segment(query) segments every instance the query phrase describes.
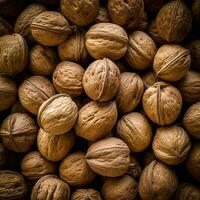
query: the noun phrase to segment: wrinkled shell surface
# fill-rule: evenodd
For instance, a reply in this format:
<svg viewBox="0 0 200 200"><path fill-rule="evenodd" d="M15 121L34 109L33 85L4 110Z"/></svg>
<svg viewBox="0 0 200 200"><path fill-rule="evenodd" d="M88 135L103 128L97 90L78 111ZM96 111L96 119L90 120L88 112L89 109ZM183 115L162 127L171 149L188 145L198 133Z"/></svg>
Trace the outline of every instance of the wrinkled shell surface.
<svg viewBox="0 0 200 200"><path fill-rule="evenodd" d="M136 28L137 30L144 31L146 30L149 22L148 19L148 15L144 10L142 13L142 17L140 18L139 23Z"/></svg>
<svg viewBox="0 0 200 200"><path fill-rule="evenodd" d="M158 79L156 75L153 70L149 70L147 71L144 73L143 73L141 77L143 81L145 88L146 89L153 85L154 83L158 82Z"/></svg>
<svg viewBox="0 0 200 200"><path fill-rule="evenodd" d="M11 33L12 29L11 25L4 19L1 17L0 18L0 37L9 33Z"/></svg>
<svg viewBox="0 0 200 200"><path fill-rule="evenodd" d="M101 196L99 192L93 189L78 189L72 194L71 199L72 200L102 200Z"/></svg>

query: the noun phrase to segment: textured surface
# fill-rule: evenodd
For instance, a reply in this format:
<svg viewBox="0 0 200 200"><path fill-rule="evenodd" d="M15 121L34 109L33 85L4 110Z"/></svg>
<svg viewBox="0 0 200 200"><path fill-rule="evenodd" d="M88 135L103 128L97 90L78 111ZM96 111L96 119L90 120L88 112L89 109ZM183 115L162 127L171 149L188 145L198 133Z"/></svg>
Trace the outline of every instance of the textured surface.
<svg viewBox="0 0 200 200"><path fill-rule="evenodd" d="M92 189L78 189L72 194L71 199L72 200L102 200L100 193L96 190Z"/></svg>
<svg viewBox="0 0 200 200"><path fill-rule="evenodd" d="M151 86L155 83L158 82L158 78L157 77L153 70L149 70L147 71L144 73L143 73L141 77L143 81L143 83L145 87L145 89L149 88Z"/></svg>

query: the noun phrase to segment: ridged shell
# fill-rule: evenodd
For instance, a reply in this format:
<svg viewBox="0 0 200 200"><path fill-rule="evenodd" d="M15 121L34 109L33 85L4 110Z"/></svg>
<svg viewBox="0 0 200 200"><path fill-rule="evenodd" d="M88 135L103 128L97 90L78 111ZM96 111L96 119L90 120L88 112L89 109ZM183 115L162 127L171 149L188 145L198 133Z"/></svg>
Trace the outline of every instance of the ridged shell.
<svg viewBox="0 0 200 200"><path fill-rule="evenodd" d="M71 199L72 200L102 200L100 193L96 190L92 189L78 189L72 194Z"/></svg>

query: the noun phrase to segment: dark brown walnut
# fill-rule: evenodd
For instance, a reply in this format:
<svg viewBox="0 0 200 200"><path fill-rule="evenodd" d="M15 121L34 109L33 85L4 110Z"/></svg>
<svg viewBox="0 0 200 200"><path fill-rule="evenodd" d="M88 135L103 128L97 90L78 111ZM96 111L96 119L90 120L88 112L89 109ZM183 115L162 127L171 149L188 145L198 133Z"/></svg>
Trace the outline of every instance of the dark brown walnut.
<svg viewBox="0 0 200 200"><path fill-rule="evenodd" d="M161 46L158 50L154 58L153 67L154 71L159 79L171 82L174 82L179 80L183 78L189 69L191 62L190 50L186 49L179 45L170 44L166 44L166 45Z"/></svg>
<svg viewBox="0 0 200 200"><path fill-rule="evenodd" d="M109 15L113 23L117 24L125 28L131 29L135 29L139 23L139 22L142 17L142 16L144 9L144 5L143 0L130 0L126 1L120 0L109 0L108 3L108 9Z"/></svg>
<svg viewBox="0 0 200 200"><path fill-rule="evenodd" d="M38 128L36 123L32 117L25 113L15 113L10 115L2 122L0 130L0 135L2 139L4 145L9 149L16 152L26 152L30 150L36 140Z"/></svg>
<svg viewBox="0 0 200 200"><path fill-rule="evenodd" d="M125 58L126 62L130 65L131 68L138 70L144 70L149 68L152 67L154 57L157 51L157 48L152 38L145 33L146 32L138 31L134 31L129 34L129 41L127 53L126 52Z"/></svg>
<svg viewBox="0 0 200 200"><path fill-rule="evenodd" d="M141 165L143 168L145 167L149 164L154 160L156 159L156 157L152 149L150 148L146 150L147 151L142 152L140 159Z"/></svg>
<svg viewBox="0 0 200 200"><path fill-rule="evenodd" d="M174 171L168 166L159 161L153 160L150 164L145 167L140 178L139 183L139 191L140 197L144 200L154 199L159 200L171 200L175 192L178 185L178 180L176 175Z"/></svg>
<svg viewBox="0 0 200 200"><path fill-rule="evenodd" d="M81 26L86 26L92 23L96 18L99 12L99 1L97 0L89 0L91 1L85 0L78 1L70 0L61 0L60 2L60 6L62 14L71 22L74 24Z"/></svg>
<svg viewBox="0 0 200 200"><path fill-rule="evenodd" d="M70 188L68 184L60 179L55 175L47 175L42 177L38 180L33 188L31 195L31 200L70 200Z"/></svg>
<svg viewBox="0 0 200 200"><path fill-rule="evenodd" d="M9 35L5 35L1 37L0 38L0 56L1 54L0 61L0 72L5 73L11 73L13 74L22 72L26 66L28 61L28 47L26 42L24 38L20 35L16 33Z"/></svg>
<svg viewBox="0 0 200 200"><path fill-rule="evenodd" d="M6 162L6 152L7 154L6 149L2 143L0 141L0 169L1 169L5 166Z"/></svg>
<svg viewBox="0 0 200 200"><path fill-rule="evenodd" d="M184 126L189 134L195 138L196 139L200 139L200 130L199 132L200 128L200 102L198 102L194 104L188 108L184 115L183 122Z"/></svg>
<svg viewBox="0 0 200 200"><path fill-rule="evenodd" d="M73 130L62 135L53 135L49 134L42 129L40 129L37 138L37 145L38 149L42 156L51 161L59 161L65 158L70 151L74 145L75 141L75 134Z"/></svg>
<svg viewBox="0 0 200 200"><path fill-rule="evenodd" d="M130 163L129 168L126 174L127 174L134 178L134 179L138 179L140 177L142 170L137 160L135 155L133 154L131 154L130 157Z"/></svg>
<svg viewBox="0 0 200 200"><path fill-rule="evenodd" d="M118 106L118 111L122 113L126 113L131 111L135 109L139 103L142 97L144 90L144 85L142 80L138 74L137 73L125 72L120 74L120 80L119 89L116 98L117 108Z"/></svg>
<svg viewBox="0 0 200 200"><path fill-rule="evenodd" d="M103 59L104 57L108 58L112 60L117 60L124 56L127 50L128 41L128 37L126 32L123 28L116 24L110 23L100 23L96 24L91 27L90 28L86 34L86 46L89 53L93 58L98 59Z"/></svg>
<svg viewBox="0 0 200 200"><path fill-rule="evenodd" d="M136 30L143 31L145 31L147 28L149 22L148 19L148 15L144 10L142 13L142 17L140 18L139 23L136 28Z"/></svg>
<svg viewBox="0 0 200 200"><path fill-rule="evenodd" d="M65 181L70 185L76 187L80 187L85 186L89 184L93 181L96 176L96 173L91 170L85 159L85 154L81 152L74 152L67 156L61 163L59 169L59 174L61 179Z"/></svg>
<svg viewBox="0 0 200 200"><path fill-rule="evenodd" d="M34 18L31 24L31 32L34 39L39 43L46 46L56 46L60 44L66 40L70 33L69 24L68 22L62 14L58 12L54 11L46 11L41 13L35 18Z"/></svg>
<svg viewBox="0 0 200 200"><path fill-rule="evenodd" d="M197 22L198 25L200 25L200 4L199 0L194 0L192 4L192 7L191 8L194 21Z"/></svg>
<svg viewBox="0 0 200 200"><path fill-rule="evenodd" d="M145 88L146 89L147 89L155 83L158 82L158 79L156 75L153 70L149 70L147 71L144 73L143 73L141 77L143 81Z"/></svg>
<svg viewBox="0 0 200 200"><path fill-rule="evenodd" d="M100 193L96 190L92 189L78 189L73 192L75 193L72 193L71 200L102 200Z"/></svg>
<svg viewBox="0 0 200 200"><path fill-rule="evenodd" d="M21 103L27 110L33 114L37 115L39 109L43 102L50 98L52 96L56 93L52 83L46 78L42 76L32 76L27 79L25 79L23 83L20 86L18 90L19 99Z"/></svg>
<svg viewBox="0 0 200 200"><path fill-rule="evenodd" d="M105 103L98 103L94 101L92 101L83 106L79 111L79 115L75 126L76 133L77 135L90 141L95 141L104 137L112 130L115 125L116 124L118 115L117 110L116 104L114 101Z"/></svg>
<svg viewBox="0 0 200 200"><path fill-rule="evenodd" d="M196 103L196 102L200 101L200 73L193 71L188 71L183 79L178 82L177 87L179 90L182 96L184 102L190 104Z"/></svg>
<svg viewBox="0 0 200 200"><path fill-rule="evenodd" d="M129 167L130 163L130 151L127 145L121 140L117 138L113 137L109 137L98 141L94 143L88 148L87 153L85 157L87 162L91 169L102 176L113 177L117 177L122 175L125 174Z"/></svg>
<svg viewBox="0 0 200 200"><path fill-rule="evenodd" d="M2 37L4 35L8 34L12 32L12 27L4 18L0 17L0 37Z"/></svg>
<svg viewBox="0 0 200 200"><path fill-rule="evenodd" d="M99 7L99 13L96 18L95 23L107 23L111 22L107 9L104 7Z"/></svg>
<svg viewBox="0 0 200 200"><path fill-rule="evenodd" d="M44 6L40 4L35 3L31 3L33 4L28 5L20 14L16 20L14 30L17 34L18 33L26 39L26 41L30 42L34 42L31 32L30 24L31 25L33 19L37 17L37 15L38 15L43 12L47 10L48 9Z"/></svg>
<svg viewBox="0 0 200 200"><path fill-rule="evenodd" d="M153 137L151 124L150 124L145 116L140 113L136 112L132 112L125 115L118 121L117 126L117 132L122 140L127 144L131 152L141 152L145 150L150 145L152 138Z"/></svg>
<svg viewBox="0 0 200 200"><path fill-rule="evenodd" d="M58 94L53 96L44 102L41 106L38 113L38 123L42 129L43 129L50 134L55 135L59 135L64 134L73 128L77 119L78 115L78 108L76 104L71 98L69 95L65 94Z"/></svg>
<svg viewBox="0 0 200 200"><path fill-rule="evenodd" d="M85 71L83 67L82 68L79 64L69 61L64 61L60 63L59 63L56 68L53 74L53 82L54 86L58 93L64 93L69 95L73 98L79 97L84 92L83 85L83 76Z"/></svg>
<svg viewBox="0 0 200 200"><path fill-rule="evenodd" d="M29 55L30 55L30 59L29 63L28 68L33 74L47 76L51 75L54 72L58 59L56 52L52 49L51 48L35 44L31 49Z"/></svg>
<svg viewBox="0 0 200 200"><path fill-rule="evenodd" d="M131 200L135 199L138 192L138 185L136 181L130 176L126 175L123 176L115 178L110 178L106 179L103 185L102 190L102 195L104 199L105 200Z"/></svg>
<svg viewBox="0 0 200 200"><path fill-rule="evenodd" d="M151 13L156 13L161 9L164 4L165 4L166 0L155 0L157 1L153 0L144 0L144 5L146 10Z"/></svg>
<svg viewBox="0 0 200 200"><path fill-rule="evenodd" d="M178 89L171 85L165 82L160 81L154 84L145 91L143 96L142 105L143 103L143 108L148 117L155 123L161 125L166 125L170 124L176 120L180 113L182 106L182 98L180 93Z"/></svg>
<svg viewBox="0 0 200 200"><path fill-rule="evenodd" d="M109 59L108 58L104 58L101 60L97 60L91 63L87 69L86 70L83 77L83 86L86 93L91 99L96 101L103 102L111 100L117 93L119 88L120 80L120 73L119 69L115 63Z"/></svg>
<svg viewBox="0 0 200 200"><path fill-rule="evenodd" d="M183 128L179 126L173 125L174 126L162 127L157 129L153 141L152 146L155 156L160 160L165 163L169 165L178 165L184 161L186 159L191 147L191 142L189 137L187 133Z"/></svg>
<svg viewBox="0 0 200 200"><path fill-rule="evenodd" d="M28 112L22 105L18 99L12 106L11 111L11 113L28 113Z"/></svg>
<svg viewBox="0 0 200 200"><path fill-rule="evenodd" d="M200 143L195 143L197 144L193 144L193 145L186 161L186 167L190 175L196 179L196 180L200 181L200 172L199 174L200 168Z"/></svg>
<svg viewBox="0 0 200 200"><path fill-rule="evenodd" d="M159 36L165 40L170 43L177 43L183 41L187 36L191 30L192 26L192 16L190 11L187 7L183 2L179 0L175 0L168 3L163 6L160 10L156 18L156 26Z"/></svg>
<svg viewBox="0 0 200 200"><path fill-rule="evenodd" d="M10 78L10 77L3 75L0 74L0 111L2 111L8 109L15 101L17 97L17 87L15 81Z"/></svg>

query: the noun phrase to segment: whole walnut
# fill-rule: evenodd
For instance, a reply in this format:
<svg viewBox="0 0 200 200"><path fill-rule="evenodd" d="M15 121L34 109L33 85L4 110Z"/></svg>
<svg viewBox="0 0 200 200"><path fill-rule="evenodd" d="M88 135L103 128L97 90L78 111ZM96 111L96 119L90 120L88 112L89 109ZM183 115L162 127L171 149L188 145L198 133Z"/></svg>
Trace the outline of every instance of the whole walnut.
<svg viewBox="0 0 200 200"><path fill-rule="evenodd" d="M38 123L42 129L43 129L50 134L55 135L59 135L64 134L73 128L78 116L78 108L74 101L73 101L69 95L63 94L58 94L53 96L44 102L41 106L38 113Z"/></svg>
<svg viewBox="0 0 200 200"><path fill-rule="evenodd" d="M129 72L125 72L120 74L120 81L119 90L116 97L116 101L118 109L118 111L122 113L126 113L131 111L135 109L139 103L142 97L144 90L144 85L142 80L138 74L136 73Z"/></svg>
<svg viewBox="0 0 200 200"><path fill-rule="evenodd" d="M30 26L34 18L35 18L41 13L47 10L48 9L44 6L40 4L36 3L31 3L33 4L28 5L20 14L17 18L15 24L14 30L17 34L18 33L26 39L26 41L31 42L35 41L34 40L31 33L31 29Z"/></svg>
<svg viewBox="0 0 200 200"><path fill-rule="evenodd" d="M126 62L130 65L131 68L138 70L144 70L149 68L152 67L154 57L157 51L157 49L156 45L151 37L146 34L145 32L139 31L134 31L129 34L129 40L128 49L126 53L125 58Z"/></svg>
<svg viewBox="0 0 200 200"><path fill-rule="evenodd" d="M190 50L186 49L179 45L170 44L166 44L166 45L161 46L158 50L155 56L153 64L153 68L155 73L158 78L166 81L173 82L177 81L183 78L189 69L191 63Z"/></svg>
<svg viewBox="0 0 200 200"><path fill-rule="evenodd" d="M42 176L36 183L33 188L31 195L31 200L48 200L46 199L53 200L70 200L70 188L68 184L60 179L55 175L44 175L46 176Z"/></svg>
<svg viewBox="0 0 200 200"><path fill-rule="evenodd" d="M27 191L27 187L24 179L22 175L14 171L8 170L0 170L0 199L5 200L14 200L23 199Z"/></svg>
<svg viewBox="0 0 200 200"><path fill-rule="evenodd" d="M144 73L143 73L141 77L143 81L145 88L146 89L147 89L155 83L158 82L158 79L156 75L153 70L149 70L147 71Z"/></svg>
<svg viewBox="0 0 200 200"><path fill-rule="evenodd" d="M143 0L130 0L126 1L120 0L108 0L108 9L109 15L113 23L117 24L123 27L130 29L135 29L139 23L139 22L142 17L142 16L144 9L144 5Z"/></svg>
<svg viewBox="0 0 200 200"><path fill-rule="evenodd" d="M97 0L89 0L91 1L85 0L78 1L70 0L61 0L60 2L60 6L62 14L71 22L74 24L81 26L86 26L92 23L96 18L98 14L99 10L99 1Z"/></svg>
<svg viewBox="0 0 200 200"><path fill-rule="evenodd" d="M192 1L192 5L191 9L193 18L195 22L199 25L200 25L200 4L199 0L194 0Z"/></svg>
<svg viewBox="0 0 200 200"><path fill-rule="evenodd" d="M145 116L138 112L132 112L125 115L118 121L117 126L117 132L122 140L127 144L131 152L139 152L143 151L150 145L152 138L153 137L151 124L150 124Z"/></svg>
<svg viewBox="0 0 200 200"><path fill-rule="evenodd" d="M87 153L85 157L87 162L91 169L102 176L113 177L117 177L122 175L125 174L129 167L130 163L130 151L127 145L121 140L117 138L113 137L109 137L98 141L94 143L88 148Z"/></svg>
<svg viewBox="0 0 200 200"><path fill-rule="evenodd" d="M74 152L67 156L61 163L59 168L59 172L60 178L67 182L69 185L77 187L85 186L89 184L93 181L96 176L96 173L91 170L87 163L85 159L85 154L81 152Z"/></svg>
<svg viewBox="0 0 200 200"><path fill-rule="evenodd" d="M43 102L50 98L51 96L55 95L55 90L52 83L46 78L42 76L32 76L27 79L25 79L23 83L20 86L18 90L18 93L19 99L21 103L27 110L33 114L37 115L38 113L38 111Z"/></svg>
<svg viewBox="0 0 200 200"><path fill-rule="evenodd" d="M136 28L136 30L143 31L145 31L147 28L149 21L148 20L148 16L147 12L143 11L142 14L141 19L140 17L139 23Z"/></svg>
<svg viewBox="0 0 200 200"><path fill-rule="evenodd" d="M29 69L33 74L47 76L51 75L54 71L58 60L56 52L54 52L51 48L36 44L31 49L29 55L30 55L30 59L28 67Z"/></svg>
<svg viewBox="0 0 200 200"><path fill-rule="evenodd" d="M21 172L27 179L32 180L37 180L43 176L45 175L52 174L56 173L56 166L54 163L47 160L43 157L42 156L38 151L32 151L34 152L29 152L29 153L25 155L21 162Z"/></svg>
<svg viewBox="0 0 200 200"><path fill-rule="evenodd" d="M14 74L22 72L26 66L28 61L28 47L26 42L24 38L20 35L16 33L9 35L5 35L1 37L0 38L0 72L6 73L10 73Z"/></svg>
<svg viewBox="0 0 200 200"><path fill-rule="evenodd" d="M71 197L71 200L102 200L100 193L96 190L92 189L79 189L75 190Z"/></svg>
<svg viewBox="0 0 200 200"><path fill-rule="evenodd" d="M54 11L46 11L41 13L35 18L34 18L31 24L31 32L34 39L39 43L46 46L56 46L60 44L66 40L69 35L70 31L68 22L63 15L58 12Z"/></svg>
<svg viewBox="0 0 200 200"><path fill-rule="evenodd" d="M163 38L165 40L170 43L178 43L184 40L187 36L191 30L192 26L192 16L190 11L187 7L182 1L178 0L173 0L175 1L171 1L163 6L160 10L156 18L156 26L159 36Z"/></svg>
<svg viewBox="0 0 200 200"><path fill-rule="evenodd" d="M15 114L11 114L2 122L0 130L0 135L2 139L4 145L9 149L16 152L26 152L30 150L35 142L37 135L38 128L36 123L32 117L25 113L13 113Z"/></svg>
<svg viewBox="0 0 200 200"><path fill-rule="evenodd" d="M65 134L59 135L53 135L49 134L42 129L40 129L38 133L37 140L37 145L38 149L42 156L51 161L58 161L63 160L70 151L74 145L75 141L75 134L72 130Z"/></svg>
<svg viewBox="0 0 200 200"><path fill-rule="evenodd" d="M6 163L6 149L2 143L0 141L0 169L2 169L2 166L3 168Z"/></svg>
<svg viewBox="0 0 200 200"><path fill-rule="evenodd" d="M91 99L96 101L103 102L111 100L116 94L118 92L120 81L120 73L119 69L115 63L109 59L108 58L104 58L95 61L89 65L89 66L86 70L83 77L83 86L86 93Z"/></svg>
<svg viewBox="0 0 200 200"><path fill-rule="evenodd" d="M28 112L22 105L18 99L12 106L11 111L11 113L28 113Z"/></svg>
<svg viewBox="0 0 200 200"><path fill-rule="evenodd" d="M200 102L198 102L194 104L188 108L184 115L183 122L184 126L189 134L195 138L196 139L200 139L200 130L199 132L200 128Z"/></svg>
<svg viewBox="0 0 200 200"><path fill-rule="evenodd" d="M152 146L155 156L160 160L165 163L169 165L177 165L181 163L186 159L191 147L191 142L189 137L187 133L183 128L179 126L173 125L174 126L162 127L157 129L153 141Z"/></svg>
<svg viewBox="0 0 200 200"><path fill-rule="evenodd" d="M16 101L17 95L17 87L15 81L10 78L10 77L3 75L0 74L0 111L2 111L7 109Z"/></svg>
<svg viewBox="0 0 200 200"><path fill-rule="evenodd" d="M173 86L165 82L160 81L154 84L145 91L143 96L142 105L143 103L143 108L148 117L155 123L161 125L166 125L170 124L176 120L180 113L182 106L182 98L180 92Z"/></svg>
<svg viewBox="0 0 200 200"><path fill-rule="evenodd" d="M59 63L56 68L53 74L53 82L54 86L58 93L64 93L69 95L73 98L75 98L79 96L84 92L83 85L83 77L85 70L80 65L70 61L64 61L60 63Z"/></svg>
<svg viewBox="0 0 200 200"><path fill-rule="evenodd" d="M117 60L124 56L127 50L128 41L128 37L126 32L123 28L116 24L110 23L100 23L96 24L91 27L90 28L86 34L86 46L89 53L93 58L98 59L103 59L104 57L108 58L112 60Z"/></svg>
<svg viewBox="0 0 200 200"><path fill-rule="evenodd" d="M90 141L95 141L104 137L112 130L115 125L116 124L118 115L117 110L116 104L114 101L105 103L98 103L94 101L92 101L83 106L79 111L79 115L75 126L76 133L77 135Z"/></svg>
<svg viewBox="0 0 200 200"><path fill-rule="evenodd" d="M175 192L178 185L178 180L176 175L174 171L168 166L159 161L153 160L150 164L145 167L140 178L139 183L139 192L141 199L146 200L152 199L163 200L171 200Z"/></svg>
<svg viewBox="0 0 200 200"><path fill-rule="evenodd" d="M111 22L110 17L106 8L104 7L99 7L99 13L96 18L95 23L110 23Z"/></svg>
<svg viewBox="0 0 200 200"><path fill-rule="evenodd" d="M102 190L102 197L103 195L104 200L131 200L135 199L138 192L138 185L136 181L130 176L126 175L123 176L114 178L110 178L106 179L103 185Z"/></svg>
<svg viewBox="0 0 200 200"><path fill-rule="evenodd" d="M12 32L12 27L4 18L0 17L0 37L2 37L4 35L8 34Z"/></svg>

